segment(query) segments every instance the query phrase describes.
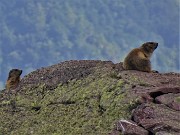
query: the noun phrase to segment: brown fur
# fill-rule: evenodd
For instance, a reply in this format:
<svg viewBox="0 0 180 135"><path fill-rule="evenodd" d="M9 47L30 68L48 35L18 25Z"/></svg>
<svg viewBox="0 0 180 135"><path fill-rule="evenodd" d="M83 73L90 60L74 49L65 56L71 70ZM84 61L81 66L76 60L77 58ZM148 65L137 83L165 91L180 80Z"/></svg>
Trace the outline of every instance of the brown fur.
<svg viewBox="0 0 180 135"><path fill-rule="evenodd" d="M6 88L7 90L11 90L16 89L20 81L20 75L22 74L22 70L17 69L13 69L11 70L10 70L8 78L6 82Z"/></svg>
<svg viewBox="0 0 180 135"><path fill-rule="evenodd" d="M147 42L145 43L141 46L141 47L133 49L125 58L123 64L123 68L127 70L137 70L147 72L158 72L156 71L152 71L151 69L151 65L150 58L154 50L157 48L158 44L159 43L153 42Z"/></svg>

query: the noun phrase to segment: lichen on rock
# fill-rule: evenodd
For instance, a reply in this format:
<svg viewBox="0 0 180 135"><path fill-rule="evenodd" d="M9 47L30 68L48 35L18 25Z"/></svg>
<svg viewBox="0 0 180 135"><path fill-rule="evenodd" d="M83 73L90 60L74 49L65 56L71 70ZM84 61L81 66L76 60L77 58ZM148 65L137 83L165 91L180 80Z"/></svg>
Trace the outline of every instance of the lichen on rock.
<svg viewBox="0 0 180 135"><path fill-rule="evenodd" d="M93 135L106 135L114 129L114 124L120 119L131 119L132 110L137 108L142 102L139 102L143 94L151 95L150 91L161 86L163 81L168 79L171 80L169 84L180 88L178 81L180 80L176 74L162 74L148 73L137 71L124 71L122 68L122 63L114 64L109 61L95 61L83 60L81 61L67 61L48 67L39 69L25 76L21 81L16 95L7 95L4 90L0 94L0 134L21 135L27 134L40 135L47 135L51 134L56 135L74 135L78 134ZM116 133L120 134L120 130Z"/></svg>

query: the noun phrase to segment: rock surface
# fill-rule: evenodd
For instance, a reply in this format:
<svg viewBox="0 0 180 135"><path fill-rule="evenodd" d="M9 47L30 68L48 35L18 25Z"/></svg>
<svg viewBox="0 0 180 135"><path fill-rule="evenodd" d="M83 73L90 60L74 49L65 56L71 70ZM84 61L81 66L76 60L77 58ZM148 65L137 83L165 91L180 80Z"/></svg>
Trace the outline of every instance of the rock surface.
<svg viewBox="0 0 180 135"><path fill-rule="evenodd" d="M180 93L177 94L171 93L167 94L166 94L156 97L155 99L156 103L163 104L164 104L171 108L175 110L180 111L180 102L179 104L180 100Z"/></svg>
<svg viewBox="0 0 180 135"><path fill-rule="evenodd" d="M20 86L20 91L22 87L30 87L30 88L39 86L39 84L45 84L48 88L52 89L56 88L59 84L66 84L72 80L74 79L76 80L84 78L93 73L96 69L97 68L102 68L109 67L110 69L113 67L113 63L110 61L105 61L103 62L99 60L98 61L88 60L84 60L80 61L66 61L62 63L57 64L49 67L39 69L29 74L22 79Z"/></svg>
<svg viewBox="0 0 180 135"><path fill-rule="evenodd" d="M141 135L144 134L170 134L174 135L179 134L180 130L179 124L180 118L179 113L180 95L180 73L149 73L137 71L125 71L122 67L122 63L114 64L110 61L103 61L83 60L81 61L67 61L48 67L39 69L25 76L21 81L16 95L12 94L8 95L3 91L0 92L0 135L8 134L19 135L23 134L44 135L54 134L63 135L77 134L94 135L106 135L109 133L113 135L122 134L122 129L118 124L123 125L123 128L128 127L125 134ZM120 122L121 118L134 124L129 124L123 121Z"/></svg>
<svg viewBox="0 0 180 135"><path fill-rule="evenodd" d="M148 131L143 128L139 126L134 122L130 120L121 120L117 122L116 125L116 131L122 131L123 134L128 135L147 135L149 134Z"/></svg>
<svg viewBox="0 0 180 135"><path fill-rule="evenodd" d="M155 104L152 103L148 104L143 104L137 107L133 113L133 119L137 124L142 126L143 127L147 130L150 131L155 134L156 133L160 131L165 131L168 133L175 133L178 135L180 132L180 114L178 111L174 111L168 107L162 104Z"/></svg>

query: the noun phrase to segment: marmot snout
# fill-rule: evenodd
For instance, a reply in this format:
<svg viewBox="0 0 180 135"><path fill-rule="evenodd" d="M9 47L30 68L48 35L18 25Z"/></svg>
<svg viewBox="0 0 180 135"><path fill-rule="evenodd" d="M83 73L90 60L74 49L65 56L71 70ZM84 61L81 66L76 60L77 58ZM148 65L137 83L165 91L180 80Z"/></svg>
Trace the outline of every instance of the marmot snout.
<svg viewBox="0 0 180 135"><path fill-rule="evenodd" d="M7 90L14 89L17 87L20 81L20 75L22 74L22 70L17 69L13 69L11 70L10 70L8 78L6 82L6 88Z"/></svg>
<svg viewBox="0 0 180 135"><path fill-rule="evenodd" d="M138 48L133 49L125 58L123 64L124 69L129 70L137 70L147 72L155 72L151 70L151 65L150 58L155 49L158 47L158 43L154 42L147 42L143 44Z"/></svg>

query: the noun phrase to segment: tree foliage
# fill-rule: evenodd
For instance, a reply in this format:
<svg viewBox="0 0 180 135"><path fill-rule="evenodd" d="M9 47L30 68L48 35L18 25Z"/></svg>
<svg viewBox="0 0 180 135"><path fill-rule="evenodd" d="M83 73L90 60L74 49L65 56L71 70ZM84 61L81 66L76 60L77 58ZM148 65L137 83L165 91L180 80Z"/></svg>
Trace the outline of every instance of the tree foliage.
<svg viewBox="0 0 180 135"><path fill-rule="evenodd" d="M153 0L149 1L141 0L138 1L134 0L82 0L37 0L13 0L9 1L5 0L1 0L0 5L0 32L1 30L0 39L0 83L4 82L10 69L13 68L22 68L25 74L26 74L35 69L57 63L61 61L75 59L92 59L111 60L114 62L122 61L129 50L147 41L155 41L159 43L159 46L153 57L153 67L161 72L176 71L180 71L179 62L179 1L161 0Z"/></svg>

